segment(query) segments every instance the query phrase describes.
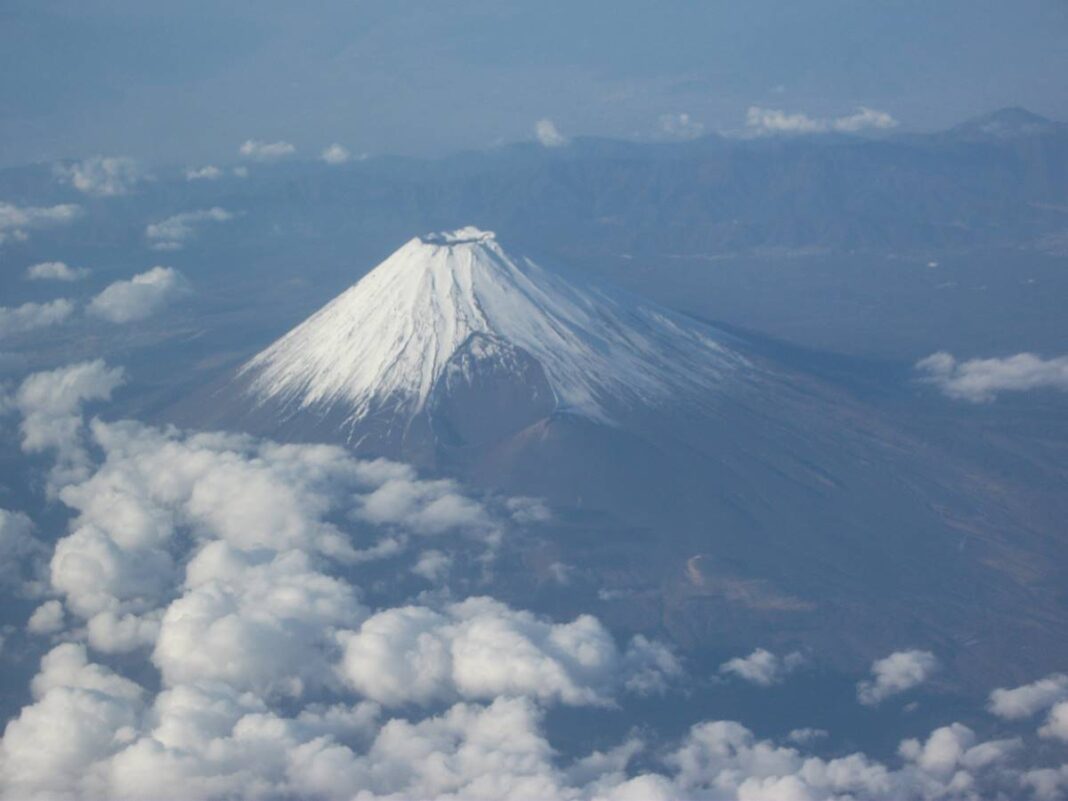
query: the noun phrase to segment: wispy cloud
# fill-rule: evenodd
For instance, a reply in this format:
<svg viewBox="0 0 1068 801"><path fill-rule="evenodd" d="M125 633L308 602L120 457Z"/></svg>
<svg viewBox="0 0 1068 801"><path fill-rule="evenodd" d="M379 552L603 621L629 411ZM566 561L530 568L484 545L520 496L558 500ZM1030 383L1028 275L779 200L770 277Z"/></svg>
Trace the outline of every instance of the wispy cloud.
<svg viewBox="0 0 1068 801"><path fill-rule="evenodd" d="M86 278L92 272L87 268L74 268L61 261L36 263L27 268L26 277L30 280L51 280L71 282Z"/></svg>
<svg viewBox="0 0 1068 801"><path fill-rule="evenodd" d="M961 362L947 352L937 352L917 362L915 366L926 381L936 386L948 397L974 403L991 402L1002 392L1018 392L1040 389L1068 390L1068 355L1046 359L1031 353L1022 353L1003 358L972 359Z"/></svg>
<svg viewBox="0 0 1068 801"><path fill-rule="evenodd" d="M660 115L659 122L660 133L669 138L686 140L698 138L705 133L705 124L693 119L689 113L678 113Z"/></svg>
<svg viewBox="0 0 1068 801"><path fill-rule="evenodd" d="M10 336L52 326L64 321L71 316L75 307L71 301L64 299L60 299L45 303L26 303L17 307L0 307L0 337Z"/></svg>
<svg viewBox="0 0 1068 801"><path fill-rule="evenodd" d="M350 151L342 145L337 143L333 143L322 151L320 158L328 164L335 165L339 165L350 161L352 157Z"/></svg>
<svg viewBox="0 0 1068 801"><path fill-rule="evenodd" d="M869 129L883 130L895 127L899 124L889 113L861 106L853 114L832 118L815 118L803 113L788 113L781 110L754 106L747 109L746 124L749 133L756 135L766 135L785 134L792 135L834 132L854 133Z"/></svg>
<svg viewBox="0 0 1068 801"><path fill-rule="evenodd" d="M128 193L143 176L136 162L132 159L124 157L109 157L97 155L72 164L57 164L54 168L55 175L61 180L70 184L83 193L95 196L114 196Z"/></svg>
<svg viewBox="0 0 1068 801"><path fill-rule="evenodd" d="M200 224L208 222L225 222L233 218L233 214L219 207L180 213L147 226L145 234L154 250L178 250L194 236L196 229Z"/></svg>
<svg viewBox="0 0 1068 801"><path fill-rule="evenodd" d="M568 141L566 137L561 134L552 119L544 118L537 121L535 128L535 134L538 141L545 147L558 147L566 145Z"/></svg>
<svg viewBox="0 0 1068 801"><path fill-rule="evenodd" d="M268 142L250 139L242 144L239 149L240 156L257 161L274 161L294 154L296 149L291 143L283 141Z"/></svg>
<svg viewBox="0 0 1068 801"><path fill-rule="evenodd" d="M190 168L185 171L185 177L187 181L212 180L216 180L223 176L223 171L218 167L211 165L207 165L199 168Z"/></svg>
<svg viewBox="0 0 1068 801"><path fill-rule="evenodd" d="M81 212L81 207L75 204L63 204L46 207L18 206L10 203L0 202L0 245L9 239L19 241L27 239L29 230L67 224L77 218Z"/></svg>

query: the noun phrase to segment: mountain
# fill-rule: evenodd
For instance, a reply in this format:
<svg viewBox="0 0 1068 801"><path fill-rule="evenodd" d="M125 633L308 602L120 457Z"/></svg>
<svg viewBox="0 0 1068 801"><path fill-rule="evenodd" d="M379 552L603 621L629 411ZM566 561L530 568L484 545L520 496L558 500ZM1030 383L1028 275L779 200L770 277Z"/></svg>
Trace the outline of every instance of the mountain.
<svg viewBox="0 0 1068 801"><path fill-rule="evenodd" d="M284 418L303 413L339 421L350 443L367 420L392 418L386 433L403 431L416 416L429 412L435 420L462 395L486 396L492 383L521 390L501 399L499 412L514 416L524 408L543 416L556 411L608 423L623 409L662 404L666 399L699 401L747 365L744 359L719 342L713 329L660 307L574 277L568 280L524 258L514 258L503 251L492 233L469 227L454 231L414 238L336 299L247 363L240 371L257 403L275 405Z"/></svg>
<svg viewBox="0 0 1068 801"><path fill-rule="evenodd" d="M1019 107L1008 107L966 121L950 129L949 134L966 138L998 140L1004 140L1024 137L1068 134L1068 129L1065 125Z"/></svg>
<svg viewBox="0 0 1068 801"><path fill-rule="evenodd" d="M844 670L864 670L875 657L906 646L968 654L958 673L977 688L1050 671L1068 659L1068 625L1057 572L1061 554L1030 507L976 461L967 461L909 433L909 426L766 347L605 286L512 255L486 230L463 228L412 239L342 294L251 359L209 397L187 404L180 422L235 427L283 440L316 440L346 444L360 454L402 459L491 492L545 498L553 517L507 545L490 578L493 594L569 615L593 605L604 619L622 628L668 636L695 660L720 658L724 648L806 649L823 654Z"/></svg>

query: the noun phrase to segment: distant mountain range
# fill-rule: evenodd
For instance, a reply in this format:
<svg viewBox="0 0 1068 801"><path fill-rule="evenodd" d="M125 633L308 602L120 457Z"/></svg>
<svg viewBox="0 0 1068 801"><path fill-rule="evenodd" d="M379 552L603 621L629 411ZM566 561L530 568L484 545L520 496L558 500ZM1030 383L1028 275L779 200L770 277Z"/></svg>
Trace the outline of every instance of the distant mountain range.
<svg viewBox="0 0 1068 801"><path fill-rule="evenodd" d="M837 134L735 138L714 135L681 143L640 143L578 137L560 148L524 143L434 160L382 156L337 166L299 161L252 167L250 177L188 182L182 171L157 170L156 180L141 184L133 196L107 199L110 216L139 212L161 217L209 204L244 210L249 233L288 232L287 241L328 236L337 247L370 244L382 254L413 230L449 230L476 221L532 252L551 251L572 254L711 254L764 249L902 250L1029 244L1058 240L1068 228L1068 126L1019 109L1005 109L934 134L881 134L876 138ZM0 198L16 203L71 197L71 190L55 183L50 165L0 171ZM114 227L97 238L115 237Z"/></svg>

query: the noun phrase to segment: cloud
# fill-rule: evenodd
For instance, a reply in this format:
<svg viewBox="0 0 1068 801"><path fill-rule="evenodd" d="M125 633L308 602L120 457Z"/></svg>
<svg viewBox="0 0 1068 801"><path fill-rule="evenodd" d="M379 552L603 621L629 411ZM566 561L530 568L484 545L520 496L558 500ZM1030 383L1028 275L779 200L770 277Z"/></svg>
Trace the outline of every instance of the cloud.
<svg viewBox="0 0 1068 801"><path fill-rule="evenodd" d="M9 239L22 241L28 238L28 230L68 224L81 214L82 208L75 204L63 204L47 207L21 207L10 203L0 202L0 245Z"/></svg>
<svg viewBox="0 0 1068 801"><path fill-rule="evenodd" d="M861 798L880 801L1018 797L1029 787L1054 799L1062 784L1060 769L1042 767L1018 738L982 740L968 727L956 722L900 744L897 755L880 761L858 752L825 759L807 751L820 733L792 731L781 745L732 720L704 720L677 736L657 738L651 724L590 753L571 753L550 739L549 708L561 704L606 706L629 703L631 693L657 692L684 679L676 657L664 646L637 635L625 645L589 614L558 621L483 596L457 601L441 590L369 613L360 596L380 591L358 585L363 558L385 539L400 543L381 567L400 579L427 553L408 546L428 536L453 538L438 552L450 554L455 574L485 561L481 529L422 527L421 514L438 496L464 494L460 487L425 482L404 464L360 460L339 446L276 443L240 434L183 432L134 423L93 420L86 472L63 485L58 497L71 511L70 525L51 556L48 595L34 627L68 641L47 651L30 686L31 696L6 725L0 745L0 797L167 799L180 787L183 799L292 799L482 798L651 799ZM108 391L107 368L100 363L30 376L30 410L52 400L59 416ZM463 496L482 509L451 520L490 520L489 529L500 530L511 515L507 502ZM403 481L429 486L391 492L381 523L364 517L368 499L384 486ZM58 451L83 446L81 421L68 427L75 442L52 444ZM894 656L872 666L877 676L896 674ZM30 532L25 516L13 516L19 541ZM104 666L98 654L124 654Z"/></svg>
<svg viewBox="0 0 1068 801"><path fill-rule="evenodd" d="M257 161L273 161L295 154L295 147L288 142L278 141L269 143L257 140L249 139L240 146L239 151L241 156Z"/></svg>
<svg viewBox="0 0 1068 801"><path fill-rule="evenodd" d="M552 119L544 118L537 121L535 128L535 134L538 141L545 147L558 147L566 145L569 140L561 134Z"/></svg>
<svg viewBox="0 0 1068 801"><path fill-rule="evenodd" d="M122 157L94 156L72 164L58 164L53 168L56 177L88 195L105 197L127 194L142 177L140 170L133 159Z"/></svg>
<svg viewBox="0 0 1068 801"><path fill-rule="evenodd" d="M0 590L18 595L33 595L37 591L36 582L40 578L47 550L44 544L33 535L34 526L32 522L25 514L0 508Z"/></svg>
<svg viewBox="0 0 1068 801"><path fill-rule="evenodd" d="M1068 356L1045 359L1030 353L1023 353L1004 358L973 359L961 362L947 352L937 352L917 362L915 368L924 375L923 380L936 386L948 397L975 403L991 402L1002 392L1018 392L1039 389L1054 389L1068 392Z"/></svg>
<svg viewBox="0 0 1068 801"><path fill-rule="evenodd" d="M788 675L803 665L806 660L800 652L792 652L781 658L765 649L757 648L748 657L731 659L720 666L720 673L735 675L748 682L766 687L782 683Z"/></svg>
<svg viewBox="0 0 1068 801"><path fill-rule="evenodd" d="M1014 688L998 688L990 694L988 708L991 713L1006 720L1014 720L1030 717L1062 700L1068 699L1068 674L1056 673L1034 682Z"/></svg>
<svg viewBox="0 0 1068 801"><path fill-rule="evenodd" d="M930 652L918 650L907 650L894 653L885 658L874 661L871 666L872 680L865 680L857 683L857 697L861 704L871 706L877 705L887 698L907 691L927 681L939 669L939 663L936 657Z"/></svg>
<svg viewBox="0 0 1068 801"><path fill-rule="evenodd" d="M1043 737L1057 739L1068 743L1068 701L1061 701L1054 705L1051 709L1046 723L1039 730L1039 735Z"/></svg>
<svg viewBox="0 0 1068 801"><path fill-rule="evenodd" d="M67 320L74 311L74 304L65 298L41 304L29 302L17 307L0 307L0 337L11 336L52 326Z"/></svg>
<svg viewBox="0 0 1068 801"><path fill-rule="evenodd" d="M685 140L695 139L703 135L705 130L704 124L691 118L688 113L662 114L659 119L659 127L662 134L670 138Z"/></svg>
<svg viewBox="0 0 1068 801"><path fill-rule="evenodd" d="M71 282L83 279L89 275L91 271L87 268L73 268L63 262L54 261L34 264L27 268L26 277L30 280L53 280Z"/></svg>
<svg viewBox="0 0 1068 801"><path fill-rule="evenodd" d="M217 167L210 164L200 168L190 168L185 171L185 177L187 181L210 180L216 180L223 176L223 171Z"/></svg>
<svg viewBox="0 0 1068 801"><path fill-rule="evenodd" d="M322 151L321 155L321 159L328 164L337 165L348 162L351 158L351 154L349 150L340 144L333 143Z"/></svg>
<svg viewBox="0 0 1068 801"><path fill-rule="evenodd" d="M36 634L51 634L61 631L65 626L63 606L59 601L53 599L39 606L32 614L27 623L27 631Z"/></svg>
<svg viewBox="0 0 1068 801"><path fill-rule="evenodd" d="M109 368L101 359L71 365L51 371L34 373L23 381L15 395L15 404L22 416L21 430L23 451L30 453L53 452L57 455L51 483L55 486L85 478L90 468L88 455L83 438L82 406L85 402L108 400L115 389L124 382L122 368Z"/></svg>
<svg viewBox="0 0 1068 801"><path fill-rule="evenodd" d="M631 674L652 666L654 672L665 666L672 676L681 670L672 657L644 639L633 643L628 653L621 653L608 631L594 618L585 614L568 623L555 624L526 612L514 610L490 598L472 598L439 611L416 606L387 610L367 619L358 631L339 635L344 646L342 674L347 682L369 699L388 706L448 700L470 700L519 695L571 705L609 705L618 688L626 686Z"/></svg>
<svg viewBox="0 0 1068 801"><path fill-rule="evenodd" d="M112 283L92 299L87 309L90 314L114 323L125 323L145 319L161 309L168 303L188 291L186 282L178 271L168 267L157 266L128 280L123 280Z"/></svg>
<svg viewBox="0 0 1068 801"><path fill-rule="evenodd" d="M415 565L411 568L411 572L423 578L432 583L438 583L446 576L452 564L452 558L438 550L426 550L421 553Z"/></svg>
<svg viewBox="0 0 1068 801"><path fill-rule="evenodd" d="M219 207L180 213L155 223L149 224L146 228L145 234L154 250L177 250L193 237L198 226L207 222L225 222L233 219L233 214Z"/></svg>
<svg viewBox="0 0 1068 801"><path fill-rule="evenodd" d="M885 112L861 106L855 113L835 118L814 118L802 113L787 113L780 110L753 106L748 109L746 117L746 125L750 132L756 135L790 134L794 135L832 132L853 133L868 129L883 130L895 127L899 124L891 115Z"/></svg>

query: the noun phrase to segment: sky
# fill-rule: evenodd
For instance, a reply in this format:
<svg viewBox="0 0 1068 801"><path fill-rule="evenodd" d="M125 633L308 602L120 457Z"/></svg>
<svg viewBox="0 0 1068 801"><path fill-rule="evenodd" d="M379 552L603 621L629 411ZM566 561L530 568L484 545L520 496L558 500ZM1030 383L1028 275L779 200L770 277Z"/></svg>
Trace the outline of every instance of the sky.
<svg viewBox="0 0 1068 801"><path fill-rule="evenodd" d="M825 119L848 117L862 107L888 114L904 129L937 129L1004 106L1020 105L1048 116L1068 119L1068 6L1058 0L1026 0L1012 4L987 0L894 0L878 3L843 0L539 2L382 0L287 3L276 0L167 4L122 0L88 0L76 4L46 0L5 0L0 15L0 166L100 154L131 156L153 164L234 159L244 140L292 142L298 153L314 154L335 141L353 153L433 155L533 138L539 120L551 120L558 134L656 139L744 129L750 107Z"/></svg>

